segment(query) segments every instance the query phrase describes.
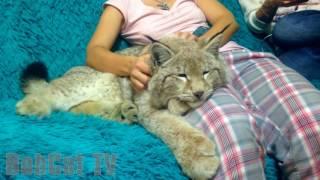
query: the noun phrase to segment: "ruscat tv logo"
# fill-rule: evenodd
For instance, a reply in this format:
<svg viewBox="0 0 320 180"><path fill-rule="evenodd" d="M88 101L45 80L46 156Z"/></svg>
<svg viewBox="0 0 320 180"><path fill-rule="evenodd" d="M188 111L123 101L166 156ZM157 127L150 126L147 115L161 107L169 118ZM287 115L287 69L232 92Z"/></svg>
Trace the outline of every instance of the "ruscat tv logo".
<svg viewBox="0 0 320 180"><path fill-rule="evenodd" d="M94 153L86 156L82 155L66 155L58 153L51 153L47 155L37 154L31 156L21 155L17 153L5 153L5 174L9 176L23 175L26 176L38 176L55 175L78 176L83 176L85 172L84 169L85 163L90 164L90 168L93 164L93 169L91 169L91 173L95 176L107 175L108 176L114 176L115 172L117 156L115 154L103 153Z"/></svg>

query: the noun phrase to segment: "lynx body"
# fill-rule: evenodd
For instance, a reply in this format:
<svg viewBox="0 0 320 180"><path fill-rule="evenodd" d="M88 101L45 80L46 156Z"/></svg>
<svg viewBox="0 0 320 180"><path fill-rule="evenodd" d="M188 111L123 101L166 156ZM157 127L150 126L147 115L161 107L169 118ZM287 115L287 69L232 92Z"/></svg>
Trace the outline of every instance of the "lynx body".
<svg viewBox="0 0 320 180"><path fill-rule="evenodd" d="M150 132L162 139L171 149L186 175L193 179L207 179L213 176L219 166L219 159L216 154L214 143L200 131L190 125L184 120L183 115L197 107L207 100L214 91L227 83L227 70L218 52L219 44L222 36L220 34L211 40L198 42L181 39L173 37L164 38L159 41L145 47L137 46L120 51L117 53L137 56L143 53L150 53L152 74L148 87L145 91L137 92L132 91L129 79L125 77L118 77L112 74L100 72L85 66L76 67L71 69L61 77L50 82L46 81L32 72L32 65L23 74L23 89L26 95L16 106L18 114L45 116L55 110L97 115L106 118L130 123L134 122L140 124Z"/></svg>

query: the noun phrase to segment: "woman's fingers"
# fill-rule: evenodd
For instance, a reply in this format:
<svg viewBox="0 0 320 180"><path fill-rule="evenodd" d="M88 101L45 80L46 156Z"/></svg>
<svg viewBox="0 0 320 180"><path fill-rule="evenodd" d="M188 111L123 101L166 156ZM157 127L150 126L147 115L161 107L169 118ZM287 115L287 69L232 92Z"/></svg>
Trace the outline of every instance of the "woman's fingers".
<svg viewBox="0 0 320 180"><path fill-rule="evenodd" d="M137 69L146 74L151 75L151 69L149 65L151 63L149 63L151 56L150 54L146 54L141 56L138 58L138 60L135 65L136 69Z"/></svg>
<svg viewBox="0 0 320 180"><path fill-rule="evenodd" d="M291 6L297 5L301 3L307 2L309 0L280 0L279 5L282 6L286 7Z"/></svg>
<svg viewBox="0 0 320 180"><path fill-rule="evenodd" d="M146 54L139 57L138 57L130 73L130 80L133 86L133 87L136 91L140 91L146 88L151 75L151 70L149 64L150 59L150 55L148 54Z"/></svg>
<svg viewBox="0 0 320 180"><path fill-rule="evenodd" d="M144 85L146 85L148 82L150 78L151 77L147 74L143 73L144 72L137 70L139 69L135 69L135 71L134 69L131 75L132 78L138 81Z"/></svg>
<svg viewBox="0 0 320 180"><path fill-rule="evenodd" d="M145 87L143 83L142 83L138 80L132 77L130 77L130 79L132 86L133 87L135 91L141 91L145 89Z"/></svg>

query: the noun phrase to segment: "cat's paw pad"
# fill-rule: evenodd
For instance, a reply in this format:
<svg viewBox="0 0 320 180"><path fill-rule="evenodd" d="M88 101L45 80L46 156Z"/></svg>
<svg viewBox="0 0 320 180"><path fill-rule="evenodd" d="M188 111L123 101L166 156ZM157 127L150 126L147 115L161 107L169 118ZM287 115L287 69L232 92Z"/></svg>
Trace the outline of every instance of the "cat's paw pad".
<svg viewBox="0 0 320 180"><path fill-rule="evenodd" d="M219 159L215 151L215 145L210 139L203 135L199 134L200 135L194 135L188 138L187 143L183 148L180 154L180 163L184 172L192 179L203 180L208 179L213 177L217 170L219 165Z"/></svg>
<svg viewBox="0 0 320 180"><path fill-rule="evenodd" d="M129 101L126 101L121 104L121 115L123 120L131 122L137 122L139 119L138 113L138 109L136 105Z"/></svg>
<svg viewBox="0 0 320 180"><path fill-rule="evenodd" d="M48 104L40 99L33 97L27 97L17 103L16 106L16 110L17 114L24 115L33 115L37 116L42 117L49 115L51 112L51 110Z"/></svg>

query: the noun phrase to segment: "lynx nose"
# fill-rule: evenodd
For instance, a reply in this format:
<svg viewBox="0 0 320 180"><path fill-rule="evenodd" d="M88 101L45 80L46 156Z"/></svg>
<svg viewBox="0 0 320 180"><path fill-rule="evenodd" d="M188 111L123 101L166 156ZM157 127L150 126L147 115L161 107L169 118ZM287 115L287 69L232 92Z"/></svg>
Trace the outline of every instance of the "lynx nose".
<svg viewBox="0 0 320 180"><path fill-rule="evenodd" d="M198 97L196 98L201 99L202 95L203 97L204 91L198 91L193 93L195 97Z"/></svg>

